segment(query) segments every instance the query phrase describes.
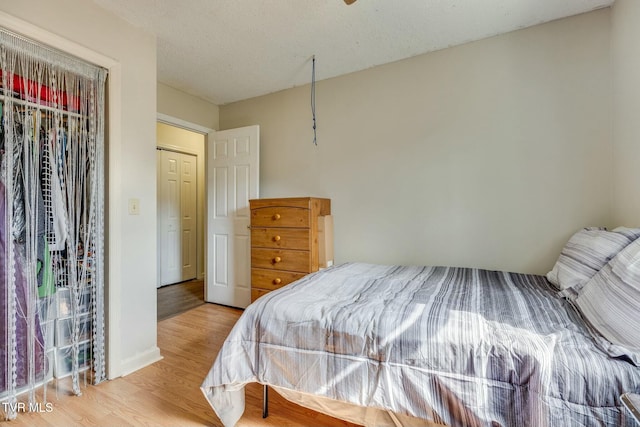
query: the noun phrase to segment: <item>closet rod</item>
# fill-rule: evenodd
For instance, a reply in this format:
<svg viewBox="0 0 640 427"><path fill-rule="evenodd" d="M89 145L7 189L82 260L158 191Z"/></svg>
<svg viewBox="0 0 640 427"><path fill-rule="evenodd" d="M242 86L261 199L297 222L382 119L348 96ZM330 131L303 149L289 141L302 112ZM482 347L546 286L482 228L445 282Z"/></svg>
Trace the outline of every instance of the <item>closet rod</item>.
<svg viewBox="0 0 640 427"><path fill-rule="evenodd" d="M0 100L5 100L3 101L11 100L11 102L21 105L33 107L44 110L52 112L57 112L68 115L72 117L81 118L85 118L88 116L76 113L61 109L52 107L34 102L20 99L4 94L0 94Z"/></svg>

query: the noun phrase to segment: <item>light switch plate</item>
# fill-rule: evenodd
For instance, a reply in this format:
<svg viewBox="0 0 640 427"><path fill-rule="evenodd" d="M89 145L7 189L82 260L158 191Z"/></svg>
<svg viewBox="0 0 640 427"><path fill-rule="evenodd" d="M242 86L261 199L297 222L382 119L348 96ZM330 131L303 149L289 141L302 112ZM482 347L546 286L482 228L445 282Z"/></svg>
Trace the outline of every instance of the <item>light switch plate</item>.
<svg viewBox="0 0 640 427"><path fill-rule="evenodd" d="M135 198L131 198L133 199L129 199L129 215L139 215L140 213L140 203L139 199Z"/></svg>

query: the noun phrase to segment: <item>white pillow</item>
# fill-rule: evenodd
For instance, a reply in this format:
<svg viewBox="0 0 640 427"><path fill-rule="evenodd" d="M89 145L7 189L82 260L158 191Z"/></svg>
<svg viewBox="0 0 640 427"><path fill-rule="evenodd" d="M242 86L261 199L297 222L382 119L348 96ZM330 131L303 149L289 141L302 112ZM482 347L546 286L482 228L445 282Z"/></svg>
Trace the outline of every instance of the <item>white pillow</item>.
<svg viewBox="0 0 640 427"><path fill-rule="evenodd" d="M630 239L630 241L634 241L639 238L640 238L640 228L632 228L621 226L620 226L611 231L618 233L619 233L624 235Z"/></svg>
<svg viewBox="0 0 640 427"><path fill-rule="evenodd" d="M608 231L603 228L590 227L582 229L574 234L566 244L553 268L546 276L549 281L563 290L571 289L577 292L608 262L624 248L637 238L634 231L640 235L640 229L619 228L613 231Z"/></svg>
<svg viewBox="0 0 640 427"><path fill-rule="evenodd" d="M624 249L594 276L583 288L575 302L585 317L601 335L599 342L609 354L615 357L626 356L633 361L636 366L640 366L640 317L639 313L640 301L640 238L636 240Z"/></svg>

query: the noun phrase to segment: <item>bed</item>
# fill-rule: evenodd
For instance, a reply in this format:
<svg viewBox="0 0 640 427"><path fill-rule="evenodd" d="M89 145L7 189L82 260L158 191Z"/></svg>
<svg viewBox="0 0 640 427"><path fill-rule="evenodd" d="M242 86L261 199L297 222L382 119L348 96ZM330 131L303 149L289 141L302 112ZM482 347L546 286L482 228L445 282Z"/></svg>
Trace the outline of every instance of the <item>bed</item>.
<svg viewBox="0 0 640 427"><path fill-rule="evenodd" d="M621 285L612 286L609 276L622 276L628 285L623 294L629 296L640 286L640 230L625 229L618 233L628 240L615 247L592 251L594 243L587 240L589 263L575 263L576 242L589 233L607 235L612 232L599 229L584 229L572 236L553 270L546 276L455 267L399 266L347 263L317 272L257 300L245 310L226 340L200 389L225 426L234 426L244 412L244 385L253 381L269 386L296 403L361 425L537 426L632 426L634 421L619 399L622 393L640 390L639 352L634 346L640 339L633 328L639 299L621 303L618 293ZM621 312L625 325L612 325ZM612 299L611 307L606 307L606 298Z"/></svg>

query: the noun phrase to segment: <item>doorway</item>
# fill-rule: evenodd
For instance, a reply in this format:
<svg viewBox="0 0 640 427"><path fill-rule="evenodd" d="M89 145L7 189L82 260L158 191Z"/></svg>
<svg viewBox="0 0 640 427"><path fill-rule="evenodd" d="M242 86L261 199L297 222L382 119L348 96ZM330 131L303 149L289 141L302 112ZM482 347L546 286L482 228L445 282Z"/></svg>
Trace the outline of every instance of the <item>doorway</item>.
<svg viewBox="0 0 640 427"><path fill-rule="evenodd" d="M249 198L258 198L259 160L259 125L221 131L215 131L159 114L157 128L158 148L180 153L197 155L197 216L197 262L198 280L204 284L205 268L207 277L204 299L208 302L243 307L249 305L250 295L249 210ZM161 288L162 241L160 225L161 197L159 192L158 222L158 276L157 287ZM162 292L158 289L158 308L168 302L161 300L169 292ZM186 145L181 136L197 137L197 143ZM172 287L187 285L191 282L180 282ZM158 175L160 179L162 168L159 163ZM174 303L169 302L169 309L175 309ZM158 187L160 192L161 184L159 180Z"/></svg>
<svg viewBox="0 0 640 427"><path fill-rule="evenodd" d="M205 135L169 124L157 122L158 192L158 274L157 287L175 284L193 280L202 282L204 278L204 222L205 214L204 207L205 167L204 163Z"/></svg>

